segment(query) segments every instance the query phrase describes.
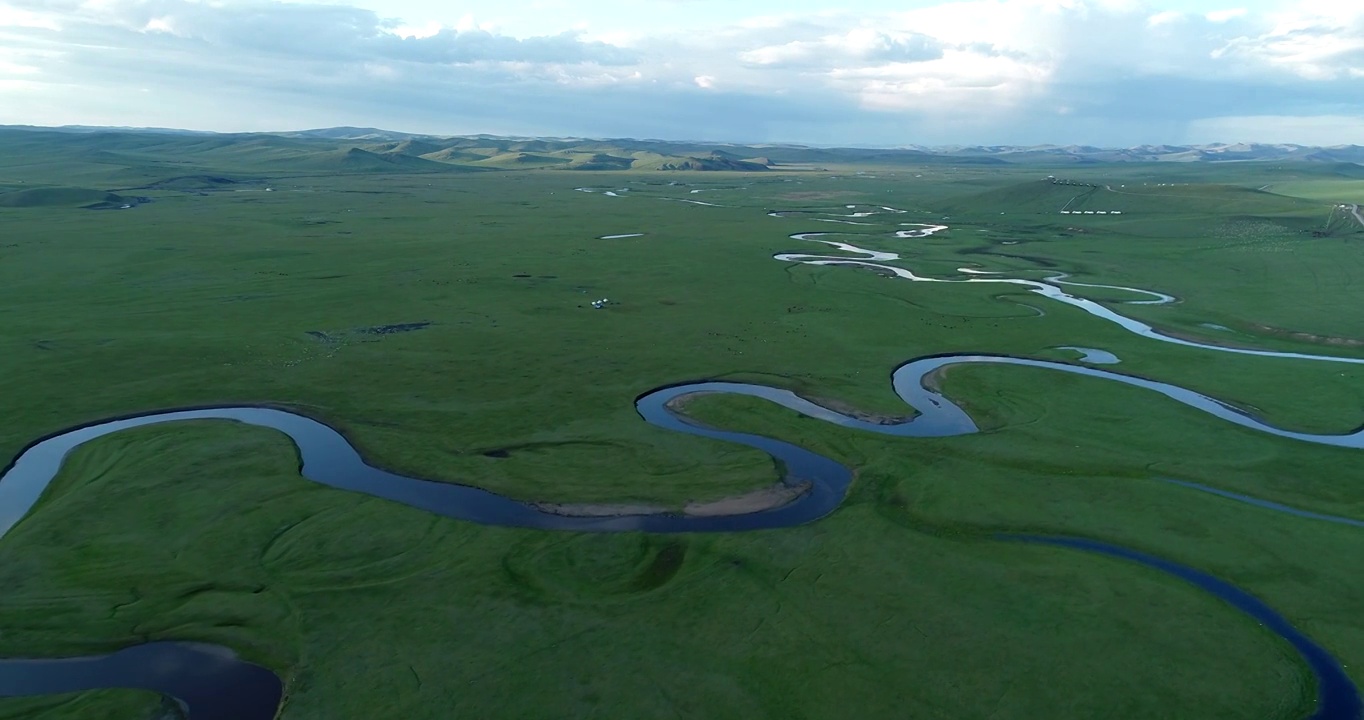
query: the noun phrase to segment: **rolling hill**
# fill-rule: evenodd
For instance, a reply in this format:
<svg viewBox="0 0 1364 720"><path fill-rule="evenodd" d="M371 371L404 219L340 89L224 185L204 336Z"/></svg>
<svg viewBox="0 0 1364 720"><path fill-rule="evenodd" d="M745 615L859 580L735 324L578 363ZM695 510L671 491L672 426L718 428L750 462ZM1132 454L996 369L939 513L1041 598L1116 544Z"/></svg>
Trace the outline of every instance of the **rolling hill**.
<svg viewBox="0 0 1364 720"><path fill-rule="evenodd" d="M492 167L508 169L521 169L554 167L573 163L570 158L526 152L508 152L477 160L471 164L483 167Z"/></svg>
<svg viewBox="0 0 1364 720"><path fill-rule="evenodd" d="M0 179L8 168L22 168L26 181L46 186L118 189L153 188L191 192L224 189L231 184L203 179L209 177L261 183L269 176L316 173L365 174L538 171L630 172L743 172L833 170L852 168L923 168L937 166L1034 166L1063 177L1067 167L1129 164L1142 179L1159 180L1161 163L1283 170L1292 177L1364 177L1364 146L1313 147L1281 144L1146 145L1128 148L1104 148L1082 145L861 148L815 147L774 143L744 144L613 138L543 138L476 135L445 137L346 127L279 133L223 134L140 129L0 127ZM1039 196L1024 203L1050 207L1076 196L1039 186ZM49 200L9 199L9 205Z"/></svg>
<svg viewBox="0 0 1364 720"><path fill-rule="evenodd" d="M0 193L0 207L9 208L32 208L57 207L99 209L120 207L136 201L110 192L81 187L40 187Z"/></svg>

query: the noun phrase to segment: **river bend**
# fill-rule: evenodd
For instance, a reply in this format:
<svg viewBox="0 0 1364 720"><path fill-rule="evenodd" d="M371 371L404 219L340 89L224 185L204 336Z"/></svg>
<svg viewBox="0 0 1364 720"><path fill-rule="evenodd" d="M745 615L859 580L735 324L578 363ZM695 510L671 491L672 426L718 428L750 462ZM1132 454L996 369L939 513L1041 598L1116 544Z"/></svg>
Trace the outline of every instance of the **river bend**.
<svg viewBox="0 0 1364 720"><path fill-rule="evenodd" d="M952 437L979 431L965 411L924 382L933 372L959 364L1003 364L1084 375L1143 388L1247 429L1300 441L1355 448L1364 447L1364 429L1336 435L1299 433L1271 426L1219 400L1174 385L1067 363L992 355L949 355L918 358L895 369L891 380L896 393L919 414L908 421L886 424L859 419L824 407L787 390L757 385L723 382L696 382L660 388L637 398L636 408L645 421L664 429L748 446L769 453L787 472L785 484L810 488L792 502L779 508L741 515L701 517L664 513L613 517L576 517L560 515L479 488L401 475L371 466L338 431L314 419L279 408L240 406L175 410L109 420L58 433L30 444L0 476L0 537L26 516L72 450L91 440L131 428L180 421L212 419L229 420L273 429L288 435L300 451L302 476L330 487L367 494L456 519L488 525L583 532L734 532L795 526L820 519L840 506L851 481L851 470L831 459L777 439L709 427L670 409L671 400L701 392L755 396L814 418L857 430L904 437ZM102 657L0 660L0 696L38 695L108 688L149 689L178 699L195 720L271 720L282 697L283 683L270 671L239 659L228 649L193 643L161 642L134 646ZM1267 606L1231 584L1162 559L1087 540L1004 537L1008 539L1051 543L1139 562L1210 591L1289 641L1316 675L1320 692L1314 720L1357 720L1361 715L1359 694L1334 658Z"/></svg>

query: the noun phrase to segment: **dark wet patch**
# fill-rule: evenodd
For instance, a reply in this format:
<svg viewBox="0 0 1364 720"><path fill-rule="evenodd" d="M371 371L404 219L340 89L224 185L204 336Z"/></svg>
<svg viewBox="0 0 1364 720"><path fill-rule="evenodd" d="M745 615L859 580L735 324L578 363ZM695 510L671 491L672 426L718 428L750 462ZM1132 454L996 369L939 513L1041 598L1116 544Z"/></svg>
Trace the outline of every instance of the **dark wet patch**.
<svg viewBox="0 0 1364 720"><path fill-rule="evenodd" d="M428 321L423 322L405 323L377 326L359 329L360 332L377 335L384 335L418 331L426 328L434 323Z"/></svg>
<svg viewBox="0 0 1364 720"><path fill-rule="evenodd" d="M681 541L671 541L660 548L651 561L635 579L632 589L639 592L649 591L662 586L675 577L685 561L686 551L686 544Z"/></svg>
<svg viewBox="0 0 1364 720"><path fill-rule="evenodd" d="M330 275L326 276L321 276L310 279L319 280L323 280L338 279L343 278L348 276L345 275Z"/></svg>
<svg viewBox="0 0 1364 720"><path fill-rule="evenodd" d="M54 341L46 340L38 340L33 342L33 345L37 350L50 351L55 349Z"/></svg>
<svg viewBox="0 0 1364 720"><path fill-rule="evenodd" d="M510 453L519 452L532 452L551 449L581 446L601 448L618 449L628 447L628 444L610 441L588 440L567 440L565 441L553 441L531 442L516 444L494 449L494 452Z"/></svg>
<svg viewBox="0 0 1364 720"><path fill-rule="evenodd" d="M558 277L559 276L549 275L542 275L537 277L539 277L539 279L557 279Z"/></svg>
<svg viewBox="0 0 1364 720"><path fill-rule="evenodd" d="M523 274L515 274L511 277L518 278L528 278L532 277L531 275L522 273Z"/></svg>
<svg viewBox="0 0 1364 720"><path fill-rule="evenodd" d="M1004 257L1022 260L1026 261L1043 268L1052 269L1060 267L1059 265L1047 259L1034 256L1018 254L999 252L992 248L970 248L957 250L955 254L964 255L986 255L998 257Z"/></svg>
<svg viewBox="0 0 1364 720"><path fill-rule="evenodd" d="M189 175L169 178L151 183L135 189L199 191L195 194L205 195L204 190L210 190L237 184L243 181L225 177L208 175Z"/></svg>
<svg viewBox="0 0 1364 720"><path fill-rule="evenodd" d="M497 459L506 459L511 457L511 453L505 449L496 449L482 453L485 457Z"/></svg>
<svg viewBox="0 0 1364 720"><path fill-rule="evenodd" d="M127 196L123 196L120 200L112 201L100 202L84 206L84 209L91 210L114 210L131 209L140 205L153 202L153 198L140 196L133 197Z"/></svg>

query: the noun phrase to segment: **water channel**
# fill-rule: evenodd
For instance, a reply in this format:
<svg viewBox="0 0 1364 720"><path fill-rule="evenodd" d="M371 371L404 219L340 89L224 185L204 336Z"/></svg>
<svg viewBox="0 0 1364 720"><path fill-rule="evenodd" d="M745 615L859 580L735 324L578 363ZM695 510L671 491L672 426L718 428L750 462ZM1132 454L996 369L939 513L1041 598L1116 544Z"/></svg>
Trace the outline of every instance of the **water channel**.
<svg viewBox="0 0 1364 720"><path fill-rule="evenodd" d="M925 382L937 371L958 364L1001 364L1083 375L1143 388L1241 427L1297 441L1364 449L1364 429L1342 434L1309 434L1277 428L1216 399L1170 384L1068 363L985 354L924 356L901 365L891 376L895 392L919 414L905 422L881 423L855 418L811 402L790 391L758 385L705 381L662 387L636 398L636 407L643 420L667 430L744 445L766 452L786 470L785 484L808 489L786 505L769 510L730 516L692 516L668 513L598 517L569 517L474 487L410 477L372 467L338 431L314 419L281 408L236 406L181 409L120 418L66 430L31 443L0 476L0 539L27 515L71 451L90 440L132 428L179 421L217 419L271 428L288 435L300 451L302 476L335 488L371 495L459 520L488 525L581 532L737 532L793 526L818 520L837 509L847 493L853 473L834 460L777 439L708 427L671 409L671 401L701 392L755 396L816 419L863 431L903 437L950 437L979 431L967 413ZM189 642L155 642L96 657L0 660L0 696L34 696L109 688L148 689L176 699L194 720L272 720L283 695L283 682L269 670L241 660L228 648ZM1358 720L1363 712L1359 693L1337 660L1262 601L1223 580L1161 558L1087 539L1004 535L999 540L1043 544L1114 557L1174 576L1222 599L1292 645L1317 678L1318 698L1312 720ZM988 282L1024 285L1039 294L1076 307L1140 335L1167 342L1234 353L1362 364L1362 359L1222 347L1172 337L1089 300L1066 294L1058 284L1127 290L1154 298L1140 304L1173 303L1170 295L1137 289L1071 282L1056 274L1042 281L981 276L990 273L962 270L969 278L954 280L921 277L907 269L881 263L900 259L897 253L865 250L818 233L802 233L791 238L819 242L862 258L781 253L775 259L806 264L868 266L917 282ZM1186 487L1301 516L1354 524L1360 521L1315 514L1195 484L1169 480ZM939 225L903 223L895 238L924 238L947 229ZM1117 361L1109 353L1076 347L1091 362ZM842 217L865 218L875 212L855 212Z"/></svg>
<svg viewBox="0 0 1364 720"><path fill-rule="evenodd" d="M1248 429L1306 442L1357 448L1364 447L1364 430L1337 435L1303 434L1274 427L1215 399L1169 384L1067 363L992 355L946 355L920 358L898 367L891 378L896 393L920 414L900 423L878 423L845 415L778 388L727 382L696 382L660 388L637 398L636 407L643 420L665 429L748 446L766 452L786 468L785 484L810 488L790 503L771 510L732 516L691 516L667 513L603 517L574 517L557 514L478 488L405 476L370 466L338 431L312 418L272 407L226 407L185 409L121 418L72 429L37 441L24 450L0 478L0 537L26 516L71 451L90 440L135 427L192 420L221 419L270 428L288 435L300 451L302 476L331 487L375 496L452 518L488 525L582 532L733 532L793 526L821 519L840 505L850 485L852 471L834 460L781 440L709 427L676 412L668 405L675 399L703 392L755 396L819 420L863 431L903 437L951 437L978 432L975 423L957 404L929 387L924 380L940 369L959 364L1003 364L1085 375L1144 388ZM0 696L39 695L106 688L150 689L179 700L195 720L271 720L282 696L281 680L267 670L238 659L230 650L193 643L160 642L131 647L106 656L62 659L0 659ZM1171 574L1217 596L1265 625L1296 647L1317 676L1320 693L1315 720L1352 720L1360 716L1360 699L1354 686L1333 658L1266 605L1229 583L1162 559L1083 539L1005 537L1001 539L1048 543L1123 558Z"/></svg>

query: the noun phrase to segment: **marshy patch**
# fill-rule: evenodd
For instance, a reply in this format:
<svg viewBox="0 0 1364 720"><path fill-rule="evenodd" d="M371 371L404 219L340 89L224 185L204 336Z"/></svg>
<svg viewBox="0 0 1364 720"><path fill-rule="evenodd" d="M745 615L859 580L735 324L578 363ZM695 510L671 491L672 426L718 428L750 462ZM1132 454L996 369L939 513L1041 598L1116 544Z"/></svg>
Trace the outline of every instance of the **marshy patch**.
<svg viewBox="0 0 1364 720"><path fill-rule="evenodd" d="M128 209L142 203L151 202L151 198L124 196L112 192L90 188L61 186L40 186L6 190L0 190L0 208L81 208L94 210L115 209Z"/></svg>
<svg viewBox="0 0 1364 720"><path fill-rule="evenodd" d="M797 191L776 196L776 199L788 201L828 200L855 197L859 197L862 193L851 191Z"/></svg>
<svg viewBox="0 0 1364 720"><path fill-rule="evenodd" d="M417 331L425 329L433 324L430 320L417 322L403 323L366 327L358 329L357 332L373 335L386 335L404 333Z"/></svg>
<svg viewBox="0 0 1364 720"><path fill-rule="evenodd" d="M379 337L421 330L435 324L429 321L403 323L335 331L308 330L303 333L325 347L319 352L314 345L304 348L301 356L285 361L283 366L290 367L312 360L332 358L343 349L354 344L379 342Z"/></svg>
<svg viewBox="0 0 1364 720"><path fill-rule="evenodd" d="M220 176L208 175L188 175L164 179L141 186L135 189L168 190L191 192L202 195L207 191L231 189L235 186L241 184L263 184L264 180L254 178L243 180Z"/></svg>
<svg viewBox="0 0 1364 720"><path fill-rule="evenodd" d="M118 197L115 199L100 202L85 206L84 209L95 210L125 210L132 209L140 205L154 202L153 198L142 196L126 196Z"/></svg>

